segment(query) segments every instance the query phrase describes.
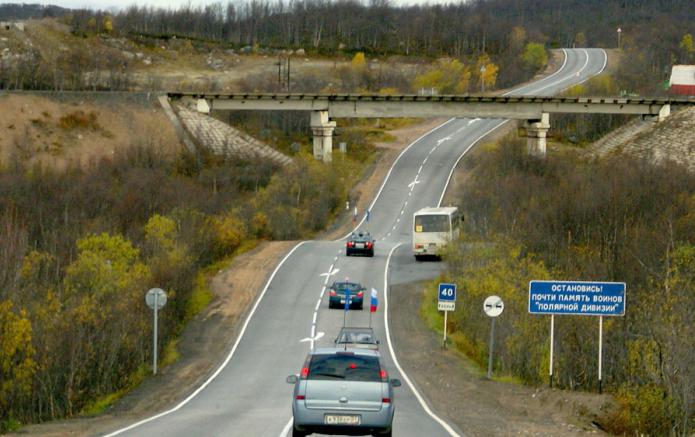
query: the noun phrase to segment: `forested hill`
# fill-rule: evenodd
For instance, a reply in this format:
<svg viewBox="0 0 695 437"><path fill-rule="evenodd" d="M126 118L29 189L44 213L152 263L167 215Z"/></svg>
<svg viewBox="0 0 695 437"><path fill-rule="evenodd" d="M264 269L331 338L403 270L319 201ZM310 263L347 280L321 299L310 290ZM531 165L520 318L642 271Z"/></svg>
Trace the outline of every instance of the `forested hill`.
<svg viewBox="0 0 695 437"><path fill-rule="evenodd" d="M60 17L70 13L70 10L58 6L37 4L20 4L8 3L6 4L0 4L0 21L19 20L23 20L35 18L54 17Z"/></svg>
<svg viewBox="0 0 695 437"><path fill-rule="evenodd" d="M112 21L116 30L166 37L176 35L226 42L234 46L254 46L284 48L300 48L326 53L363 51L371 56L394 54L431 56L476 57L483 53L497 59L518 52L518 46L527 40L544 43L547 47L596 47L613 48L618 45L617 29L621 28L621 46L630 58L630 69L624 72L626 89L633 91L649 89L667 77L671 64L695 61L692 40L684 45L684 37L694 32L695 14L691 0L484 0L436 5L395 6L386 0L371 0L367 3L354 0L327 1L321 0L288 1L241 0L202 7L184 7L174 10L132 6L121 11ZM76 30L88 30L90 23L102 23L104 16L80 13L74 15L72 24Z"/></svg>

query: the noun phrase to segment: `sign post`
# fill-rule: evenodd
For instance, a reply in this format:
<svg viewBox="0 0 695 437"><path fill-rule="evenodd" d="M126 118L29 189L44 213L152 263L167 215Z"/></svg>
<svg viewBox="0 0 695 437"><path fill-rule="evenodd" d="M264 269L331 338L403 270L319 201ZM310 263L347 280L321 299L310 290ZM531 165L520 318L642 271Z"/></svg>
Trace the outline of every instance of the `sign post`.
<svg viewBox="0 0 695 437"><path fill-rule="evenodd" d="M600 393L602 390L602 364L603 316L624 316L626 303L625 298L626 286L625 282L548 281L529 281L529 314L551 314L550 366L549 370L550 382L552 387L553 371L554 315L580 315L599 316L598 384Z"/></svg>
<svg viewBox="0 0 695 437"><path fill-rule="evenodd" d="M489 352L488 365L487 378L492 380L492 373L493 355L494 343L495 321L498 316L503 312L504 306L502 299L499 296L493 295L486 298L484 302L483 309L487 316L491 317L491 326L489 346Z"/></svg>
<svg viewBox="0 0 695 437"><path fill-rule="evenodd" d="M157 374L157 358L158 316L158 311L164 307L167 301L167 295L161 288L152 288L147 293L145 298L146 304L154 311L153 332L153 374Z"/></svg>
<svg viewBox="0 0 695 437"><path fill-rule="evenodd" d="M456 284L440 283L438 289L438 311L444 311L443 343L443 347L446 347L447 329L447 319L448 311L455 311L456 291Z"/></svg>

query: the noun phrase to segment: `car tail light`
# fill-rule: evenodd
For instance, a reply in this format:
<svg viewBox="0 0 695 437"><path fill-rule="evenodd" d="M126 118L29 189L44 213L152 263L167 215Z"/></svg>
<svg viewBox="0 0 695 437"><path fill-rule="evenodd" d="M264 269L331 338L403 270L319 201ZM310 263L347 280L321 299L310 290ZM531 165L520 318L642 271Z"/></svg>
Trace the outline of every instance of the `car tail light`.
<svg viewBox="0 0 695 437"><path fill-rule="evenodd" d="M354 246L354 243L352 242L347 242L347 247L351 248L352 247Z"/></svg>
<svg viewBox="0 0 695 437"><path fill-rule="evenodd" d="M303 367L300 374L301 378L307 378L309 373L309 368L307 367Z"/></svg>
<svg viewBox="0 0 695 437"><path fill-rule="evenodd" d="M371 242L367 242L366 245L367 248L371 248L372 247L372 243Z"/></svg>
<svg viewBox="0 0 695 437"><path fill-rule="evenodd" d="M390 403L391 401L391 399L389 398L382 398L382 403Z"/></svg>
<svg viewBox="0 0 695 437"><path fill-rule="evenodd" d="M295 399L298 400L305 400L305 396L303 395L296 395Z"/></svg>
<svg viewBox="0 0 695 437"><path fill-rule="evenodd" d="M336 296L337 294L335 290L331 290L329 294L331 296Z"/></svg>
<svg viewBox="0 0 695 437"><path fill-rule="evenodd" d="M379 375L382 382L387 382L388 380L388 374L384 369L380 370L380 374Z"/></svg>
<svg viewBox="0 0 695 437"><path fill-rule="evenodd" d="M360 290L357 294L358 297L363 297L363 292L361 291Z"/></svg>

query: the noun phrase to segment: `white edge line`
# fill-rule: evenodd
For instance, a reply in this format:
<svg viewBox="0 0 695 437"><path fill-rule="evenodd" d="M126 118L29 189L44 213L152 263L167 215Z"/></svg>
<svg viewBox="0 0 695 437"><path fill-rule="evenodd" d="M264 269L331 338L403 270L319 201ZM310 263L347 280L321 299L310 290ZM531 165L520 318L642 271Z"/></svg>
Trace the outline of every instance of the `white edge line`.
<svg viewBox="0 0 695 437"><path fill-rule="evenodd" d="M448 188L449 184L454 172L463 156L476 144L482 139L490 133L509 121L508 119L499 123L484 133L480 136L467 147L458 158L455 163L452 167L438 202L438 207L441 206L443 199Z"/></svg>
<svg viewBox="0 0 695 437"><path fill-rule="evenodd" d="M454 117L442 124L437 126L416 139L409 145L404 149L400 153L390 168L379 190L368 208L370 211L376 203L380 196L385 186L389 179L393 169L396 165L404 153L409 150L412 146L428 135L445 126L450 123L457 119ZM333 241L340 241L346 239L349 235L360 227L364 222L367 217L363 214L362 220L354 227L354 229L344 236Z"/></svg>
<svg viewBox="0 0 695 437"><path fill-rule="evenodd" d="M474 145L484 137L510 120L508 119L503 121L491 129L486 132L467 147L457 160L451 170L439 200L438 205L440 207L444 197L454 171L457 167L459 162L470 149ZM607 54L604 49L601 49L604 55L604 62L600 71L588 77L582 81L577 83L580 84L602 73L607 65ZM565 49L562 49L565 54L565 59L561 67L554 73L546 78L546 79L551 77L558 73L564 68L567 61L567 54ZM580 71L584 69L588 63L589 55L587 50L583 49L587 57L587 61ZM503 94L505 95L515 91L510 91L509 93ZM576 85L575 83L569 86ZM549 85L556 84L553 83Z"/></svg>
<svg viewBox="0 0 695 437"><path fill-rule="evenodd" d="M445 421L432 412L432 411L415 387L400 365L396 357L394 349L391 340L388 321L388 271L391 258L396 249L400 247L403 243L399 243L391 249L388 256L384 272L384 322L387 342L390 354L395 366L419 402L425 412L437 422L452 436L459 436L459 434Z"/></svg>
<svg viewBox="0 0 695 437"><path fill-rule="evenodd" d="M301 246L309 241L302 241L293 247L278 264L266 283L264 288L247 317L234 345L224 361L210 377L190 395L173 408L132 424L127 427L120 429L105 435L104 437L111 437L133 429L139 426L157 419L172 413L178 410L184 406L207 387L219 374L227 365L233 356L249 324L273 279L286 260Z"/></svg>
<svg viewBox="0 0 695 437"><path fill-rule="evenodd" d="M530 83L514 89L502 94L503 97L510 94L516 92L533 85L537 85L540 82L544 82L560 73L566 65L568 57L567 54L566 49L562 49L564 55L564 59L562 64L560 68L553 73L546 77L535 82ZM545 88L540 88L543 89Z"/></svg>
<svg viewBox="0 0 695 437"><path fill-rule="evenodd" d="M283 430L279 436L280 437L286 437L290 430L293 424L293 417L290 417L289 421L287 423L283 429Z"/></svg>

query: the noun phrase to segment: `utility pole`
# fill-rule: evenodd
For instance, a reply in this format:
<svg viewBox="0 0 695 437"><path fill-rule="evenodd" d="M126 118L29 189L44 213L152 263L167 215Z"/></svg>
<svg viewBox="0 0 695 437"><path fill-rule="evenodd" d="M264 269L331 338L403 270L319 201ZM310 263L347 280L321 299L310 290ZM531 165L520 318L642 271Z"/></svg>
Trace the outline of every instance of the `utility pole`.
<svg viewBox="0 0 695 437"><path fill-rule="evenodd" d="M617 48L620 49L621 47L621 41L620 43L621 35L622 31L620 27L617 30Z"/></svg>

